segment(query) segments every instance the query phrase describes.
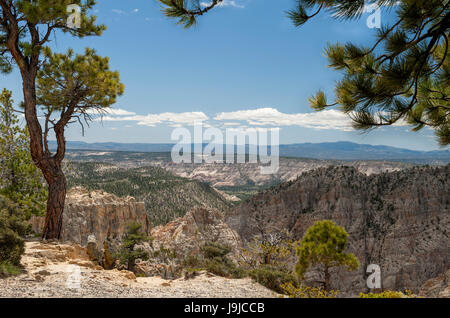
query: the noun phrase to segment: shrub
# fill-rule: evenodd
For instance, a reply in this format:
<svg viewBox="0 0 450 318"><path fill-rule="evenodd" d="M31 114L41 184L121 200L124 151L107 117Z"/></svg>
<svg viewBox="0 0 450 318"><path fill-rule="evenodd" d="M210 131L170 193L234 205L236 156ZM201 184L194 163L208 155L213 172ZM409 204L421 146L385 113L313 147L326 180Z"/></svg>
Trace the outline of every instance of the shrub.
<svg viewBox="0 0 450 318"><path fill-rule="evenodd" d="M203 255L206 259L223 258L224 258L231 252L231 248L228 246L222 245L215 243L206 243L205 245L201 247L201 251Z"/></svg>
<svg viewBox="0 0 450 318"><path fill-rule="evenodd" d="M182 266L185 268L191 269L200 268L201 266L202 261L200 260L198 256L194 255L189 255L185 257L182 263Z"/></svg>
<svg viewBox="0 0 450 318"><path fill-rule="evenodd" d="M19 266L22 254L24 253L24 241L21 237L28 232L29 228L23 220L23 214L21 210L9 200L3 197L0 197L0 264L2 264L2 272L8 272L9 266Z"/></svg>
<svg viewBox="0 0 450 318"><path fill-rule="evenodd" d="M136 222L131 222L128 226L128 230L123 240L118 252L116 256L119 258L121 263L127 265L127 270L135 272L135 264L137 259L145 260L149 260L149 253L141 248L140 247L136 248L137 245L147 242L152 239L144 233L140 232L142 225Z"/></svg>
<svg viewBox="0 0 450 318"><path fill-rule="evenodd" d="M211 260L206 260L205 265L206 263L206 268L209 272L222 277L237 278L242 278L246 276L246 271L241 268L237 266L234 262L228 259L220 259L216 258Z"/></svg>
<svg viewBox="0 0 450 318"><path fill-rule="evenodd" d="M247 247L242 250L240 254L240 264L248 269L255 269L262 265L268 265L282 269L287 271L291 270L290 265L295 259L296 249L299 242L292 239L292 235L286 231L285 232L265 234L262 238L255 237L253 241L249 243Z"/></svg>
<svg viewBox="0 0 450 318"><path fill-rule="evenodd" d="M247 274L245 270L237 266L228 256L232 249L228 246L222 245L215 243L207 243L200 248L200 255L189 255L184 258L183 265L188 271L193 269L200 270L206 270L211 273L222 277L235 278L244 278Z"/></svg>
<svg viewBox="0 0 450 318"><path fill-rule="evenodd" d="M366 293L361 293L359 294L359 298L417 298L419 297L411 292L412 291L406 290L404 294L401 292L388 290L380 293L370 293L364 294Z"/></svg>
<svg viewBox="0 0 450 318"><path fill-rule="evenodd" d="M283 293L285 292L282 286L286 284L290 284L295 287L299 287L297 278L290 272L282 270L272 266L264 265L260 267L255 269L254 269L249 273L252 278L257 282L262 285L278 293Z"/></svg>
<svg viewBox="0 0 450 318"><path fill-rule="evenodd" d="M0 263L0 277L15 276L19 274L20 272L20 270L15 266L5 262L4 263Z"/></svg>
<svg viewBox="0 0 450 318"><path fill-rule="evenodd" d="M333 291L326 292L323 288L315 287L310 287L301 285L298 287L294 286L292 283L289 283L281 285L283 292L291 298L337 298L339 291Z"/></svg>

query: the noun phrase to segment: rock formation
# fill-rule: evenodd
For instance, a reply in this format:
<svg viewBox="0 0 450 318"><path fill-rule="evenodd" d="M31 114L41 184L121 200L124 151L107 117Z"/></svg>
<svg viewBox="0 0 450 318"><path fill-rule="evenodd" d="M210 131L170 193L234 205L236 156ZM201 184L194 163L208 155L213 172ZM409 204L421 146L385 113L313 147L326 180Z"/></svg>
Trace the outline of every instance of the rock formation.
<svg viewBox="0 0 450 318"><path fill-rule="evenodd" d="M178 256L184 256L191 253L195 254L200 252L200 247L209 242L217 242L221 244L230 246L234 254L241 246L241 241L239 235L234 231L225 223L223 214L216 210L210 210L202 208L194 208L183 217L175 220L162 227L156 227L151 231L151 235L154 239L153 244L153 248L157 250L160 247L169 248L176 251Z"/></svg>
<svg viewBox="0 0 450 318"><path fill-rule="evenodd" d="M330 219L349 231L350 245L349 251L356 255L362 265L358 270L350 273L340 270L334 272L333 288L341 290L344 294L353 295L367 291L366 284L367 274L365 272L369 264L378 264L382 271L382 288L396 290L409 289L417 292L423 283L429 279L437 276L450 268L450 250L449 246L450 224L449 206L450 202L450 166L436 168L420 167L396 172L367 176L350 167L322 168L304 174L294 181L281 184L258 195L241 204L228 213L226 220L230 227L239 233L245 243L263 232L275 232L286 229L290 231L296 239L301 239L308 228L317 220Z"/></svg>
<svg viewBox="0 0 450 318"><path fill-rule="evenodd" d="M422 287L419 293L419 296L429 298L450 298L450 270L449 270L435 278L428 280Z"/></svg>
<svg viewBox="0 0 450 318"><path fill-rule="evenodd" d="M77 187L70 190L67 195L63 221L62 241L75 243L83 246L87 246L89 240L97 242L97 248L101 250L104 243L108 240L120 240L122 236L126 233L128 224L134 221L143 225L141 230L149 234L151 226L147 216L144 203L137 202L133 197L120 198L102 191L90 191ZM32 217L31 222L33 230L37 233L42 232L43 222L43 217Z"/></svg>

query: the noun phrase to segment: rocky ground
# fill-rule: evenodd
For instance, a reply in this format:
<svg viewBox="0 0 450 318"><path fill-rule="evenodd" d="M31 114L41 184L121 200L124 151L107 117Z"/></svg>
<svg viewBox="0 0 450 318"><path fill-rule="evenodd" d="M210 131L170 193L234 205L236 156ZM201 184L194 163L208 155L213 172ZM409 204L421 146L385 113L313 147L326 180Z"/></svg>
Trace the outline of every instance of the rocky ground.
<svg viewBox="0 0 450 318"><path fill-rule="evenodd" d="M44 244L40 242L26 242L26 254L22 257L23 272L18 276L4 279L0 279L0 299L5 297L12 298L57 298L84 297L107 298L125 297L140 298L221 298L248 297L259 298L278 297L273 292L254 282L249 279L228 279L204 273L192 279L186 280L182 278L170 281L157 277L136 278L132 272L115 270L107 271L89 261L85 250L77 245L55 244Z"/></svg>

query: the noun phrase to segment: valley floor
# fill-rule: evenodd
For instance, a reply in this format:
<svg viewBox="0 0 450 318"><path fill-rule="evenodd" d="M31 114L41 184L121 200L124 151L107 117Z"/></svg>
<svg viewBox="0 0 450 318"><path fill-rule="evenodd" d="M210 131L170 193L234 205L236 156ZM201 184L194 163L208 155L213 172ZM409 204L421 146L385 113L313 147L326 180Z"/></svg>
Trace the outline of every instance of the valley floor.
<svg viewBox="0 0 450 318"><path fill-rule="evenodd" d="M278 297L273 292L247 278L243 279L228 279L204 273L193 279L186 280L182 278L170 281L156 277L136 278L131 272L114 270L106 271L95 265L86 258L84 250L78 246L58 244L43 244L39 242L27 242L26 247L26 252L22 259L23 273L18 276L0 279L0 298L115 298L119 297L126 298L253 298L261 298Z"/></svg>

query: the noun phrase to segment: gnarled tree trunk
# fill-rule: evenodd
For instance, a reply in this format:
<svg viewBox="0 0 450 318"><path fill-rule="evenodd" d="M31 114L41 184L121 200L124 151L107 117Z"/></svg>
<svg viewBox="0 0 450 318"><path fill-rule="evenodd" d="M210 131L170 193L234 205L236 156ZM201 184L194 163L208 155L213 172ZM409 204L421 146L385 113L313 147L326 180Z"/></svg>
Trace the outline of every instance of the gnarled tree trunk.
<svg viewBox="0 0 450 318"><path fill-rule="evenodd" d="M35 77L36 71L33 72L23 72L23 85L25 109L25 115L30 136L30 150L32 158L37 167L41 170L48 185L48 192L47 207L43 235L43 239L60 239L61 237L63 215L66 192L66 179L62 169L62 161L65 155L64 122L59 123L55 129L58 145L58 151L53 157L48 150L47 143L44 150L42 128L39 122L36 111L36 96Z"/></svg>
<svg viewBox="0 0 450 318"><path fill-rule="evenodd" d="M35 24L28 22L27 26L30 32L33 48L32 52L29 56L25 56L20 47L20 30L19 23L12 9L13 5L5 1L0 1L0 5L5 19L3 22L4 29L7 33L6 40L6 45L16 63L20 70L22 80L24 99L24 109L27 126L30 136L30 150L33 161L37 167L41 170L49 186L49 195L47 203L47 212L43 239L59 239L61 235L62 218L66 192L66 181L61 166L65 153L64 128L73 112L68 114L56 125L55 130L58 142L58 152L53 156L49 153L47 145L45 151L43 145L43 134L37 113L36 82L36 78L38 73L40 53L39 50L46 41L46 38L42 39L39 38L39 30Z"/></svg>
<svg viewBox="0 0 450 318"><path fill-rule="evenodd" d="M55 239L59 240L61 237L63 217L64 208L66 193L66 179L61 167L61 163L56 163L56 164L51 171L46 173L49 177L48 181L48 193L47 208L43 236L44 239Z"/></svg>

